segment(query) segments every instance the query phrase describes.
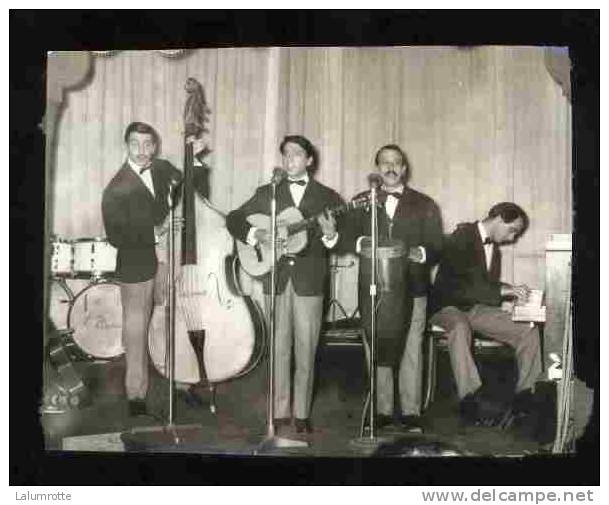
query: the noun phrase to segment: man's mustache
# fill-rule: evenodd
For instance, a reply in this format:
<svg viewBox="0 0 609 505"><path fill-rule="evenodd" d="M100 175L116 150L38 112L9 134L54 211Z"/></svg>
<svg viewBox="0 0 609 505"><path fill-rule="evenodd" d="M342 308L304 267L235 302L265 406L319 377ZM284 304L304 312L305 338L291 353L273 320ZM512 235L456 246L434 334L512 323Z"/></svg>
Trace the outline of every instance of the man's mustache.
<svg viewBox="0 0 609 505"><path fill-rule="evenodd" d="M393 174L394 176L398 176L397 172L396 172L392 170L389 170L383 173L384 176Z"/></svg>

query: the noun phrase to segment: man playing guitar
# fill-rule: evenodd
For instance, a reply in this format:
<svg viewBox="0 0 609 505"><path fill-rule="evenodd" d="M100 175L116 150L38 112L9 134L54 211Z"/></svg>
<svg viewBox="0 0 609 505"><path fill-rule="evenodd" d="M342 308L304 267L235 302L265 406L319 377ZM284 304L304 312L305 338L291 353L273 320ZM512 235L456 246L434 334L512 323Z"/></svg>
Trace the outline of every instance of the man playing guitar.
<svg viewBox="0 0 609 505"><path fill-rule="evenodd" d="M308 231L307 246L296 254L283 254L278 262L276 272L276 322L274 388L274 406L276 431L289 427L293 415L297 433L311 433L312 429L309 415L311 405L314 373L313 368L322 319L324 285L327 272L327 251L335 246L339 238L334 217L323 209L341 204L341 198L336 192L314 180L312 174L317 162L317 154L311 142L303 136L291 135L284 138L279 147L282 157L282 165L288 177L277 185L276 193L278 214L291 207L296 207L305 218L318 215L316 226ZM253 196L239 208L227 215L227 229L236 239L251 246L269 246L271 231L248 223L248 217L254 214L270 214L271 183L258 188ZM291 403L291 355L293 346L295 361L294 384L294 397ZM263 277L265 296L270 294L270 274Z"/></svg>

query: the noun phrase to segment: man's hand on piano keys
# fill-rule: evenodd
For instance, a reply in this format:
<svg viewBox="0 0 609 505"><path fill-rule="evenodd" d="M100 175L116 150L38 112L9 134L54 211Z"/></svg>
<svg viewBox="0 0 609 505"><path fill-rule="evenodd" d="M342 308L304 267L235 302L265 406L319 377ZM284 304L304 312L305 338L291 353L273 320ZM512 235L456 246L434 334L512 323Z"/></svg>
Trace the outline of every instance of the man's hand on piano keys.
<svg viewBox="0 0 609 505"><path fill-rule="evenodd" d="M503 284L501 288L501 292L502 296L507 297L511 297L516 298L516 304L526 304L528 300L530 293L530 288L526 285L517 285Z"/></svg>
<svg viewBox="0 0 609 505"><path fill-rule="evenodd" d="M530 288L526 285L516 285L518 286L513 286L515 296L516 296L518 305L519 304L526 304L528 301L530 293Z"/></svg>

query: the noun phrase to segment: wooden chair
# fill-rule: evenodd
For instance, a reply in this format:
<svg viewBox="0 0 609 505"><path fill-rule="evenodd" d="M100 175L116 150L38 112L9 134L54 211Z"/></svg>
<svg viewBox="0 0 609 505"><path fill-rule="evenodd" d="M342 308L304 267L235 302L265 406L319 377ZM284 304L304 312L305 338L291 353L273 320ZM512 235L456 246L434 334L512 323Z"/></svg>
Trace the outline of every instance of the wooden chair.
<svg viewBox="0 0 609 505"><path fill-rule="evenodd" d="M434 399L437 386L437 376L438 372L437 367L438 353L439 349L448 352L448 343L445 330L438 325L428 324L426 332L427 360L425 384L425 388L423 396L423 411L427 410ZM472 350L474 358L485 355L511 352L511 348L506 344L485 338L475 333L472 340Z"/></svg>
<svg viewBox="0 0 609 505"><path fill-rule="evenodd" d="M426 411L431 403L434 399L437 386L437 369L438 351L441 350L448 352L448 344L445 330L441 327L428 322L425 339L427 363L424 384L423 400L422 411ZM491 353L504 352L510 349L506 344L485 338L479 335L474 333L472 341L472 350L474 359L478 356ZM434 284L438 269L438 264L431 269L430 276L431 284Z"/></svg>

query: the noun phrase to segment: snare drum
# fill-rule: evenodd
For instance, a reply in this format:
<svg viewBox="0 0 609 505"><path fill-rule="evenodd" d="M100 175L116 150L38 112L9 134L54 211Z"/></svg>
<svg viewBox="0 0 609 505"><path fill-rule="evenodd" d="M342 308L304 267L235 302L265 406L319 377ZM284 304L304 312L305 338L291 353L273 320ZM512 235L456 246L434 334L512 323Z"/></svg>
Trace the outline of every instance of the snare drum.
<svg viewBox="0 0 609 505"><path fill-rule="evenodd" d="M67 277L71 277L73 272L72 268L73 264L73 245L72 241L58 238L53 238L51 242L51 276L59 278Z"/></svg>
<svg viewBox="0 0 609 505"><path fill-rule="evenodd" d="M109 359L121 356L124 352L122 341L122 308L120 294L120 288L118 284L107 282L103 282L95 284L91 284L76 295L68 313L68 327L73 330L73 339L80 348L88 355L93 358L104 359Z"/></svg>
<svg viewBox="0 0 609 505"><path fill-rule="evenodd" d="M84 238L74 241L73 246L74 255L73 268L76 277L83 278L101 279L110 277L114 273L116 266L116 260L117 250L103 238Z"/></svg>

